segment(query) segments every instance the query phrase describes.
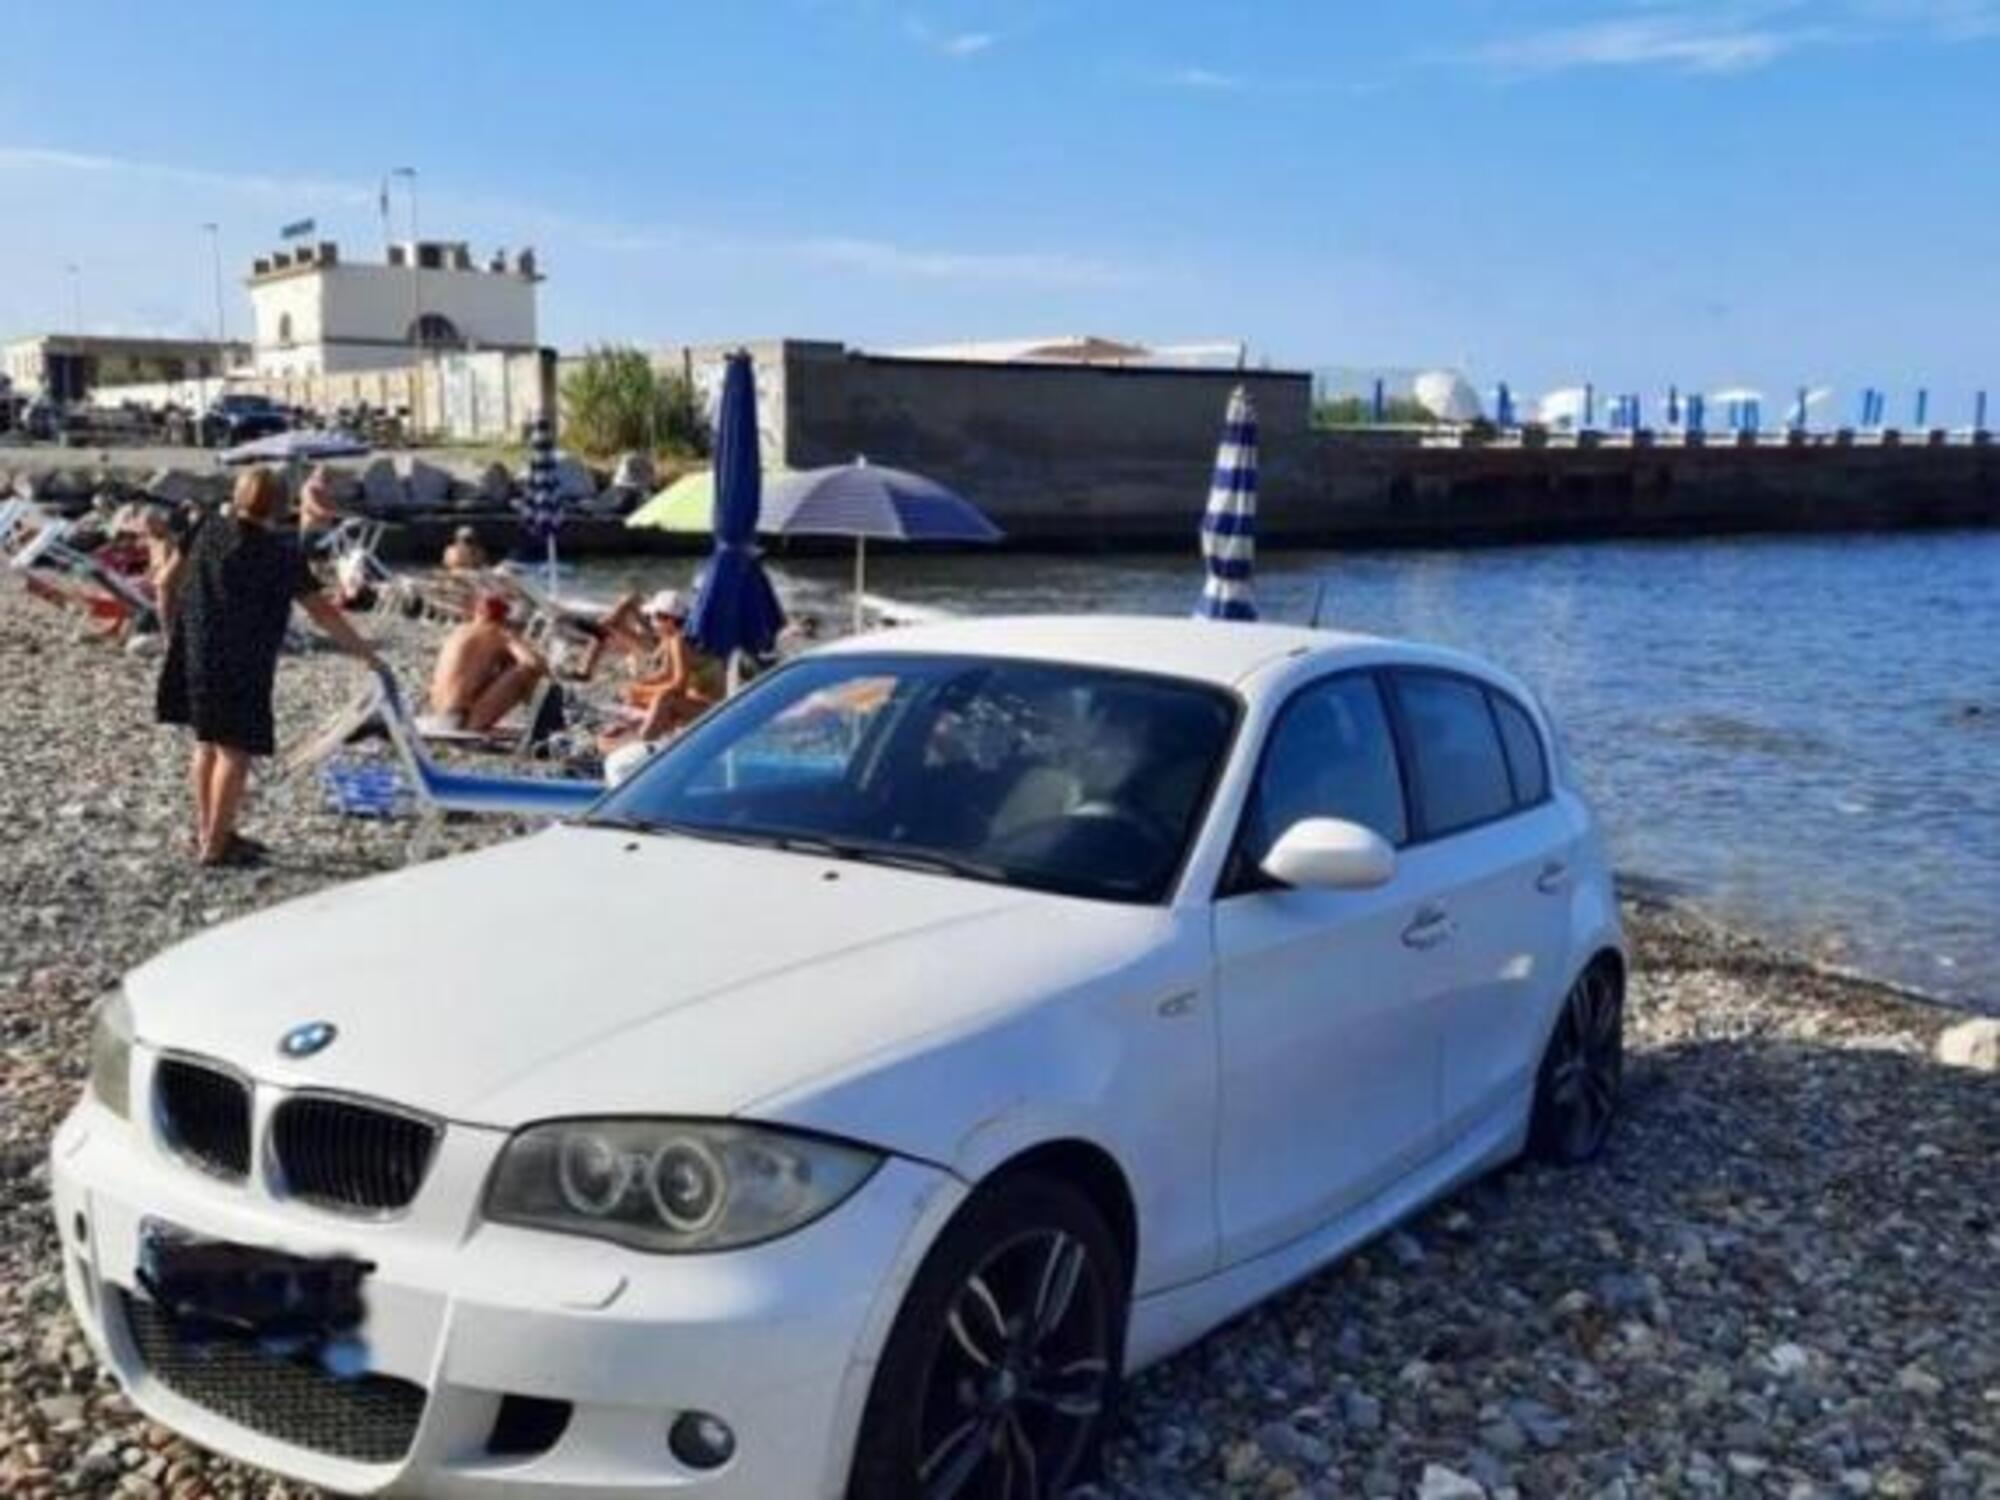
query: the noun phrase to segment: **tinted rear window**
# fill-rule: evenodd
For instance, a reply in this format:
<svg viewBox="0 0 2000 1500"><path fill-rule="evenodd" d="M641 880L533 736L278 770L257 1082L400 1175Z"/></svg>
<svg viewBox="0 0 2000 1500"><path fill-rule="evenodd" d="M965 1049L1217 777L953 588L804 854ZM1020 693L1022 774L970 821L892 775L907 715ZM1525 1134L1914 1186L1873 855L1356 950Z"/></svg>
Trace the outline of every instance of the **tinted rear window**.
<svg viewBox="0 0 2000 1500"><path fill-rule="evenodd" d="M1518 803L1526 807L1539 803L1548 796L1548 772L1540 737L1525 709L1511 698L1496 692L1491 697Z"/></svg>
<svg viewBox="0 0 2000 1500"><path fill-rule="evenodd" d="M1505 756L1484 689L1472 680L1432 673L1401 673L1395 677L1397 698L1409 734L1418 822L1427 837L1443 835L1506 815L1514 806L1514 796Z"/></svg>

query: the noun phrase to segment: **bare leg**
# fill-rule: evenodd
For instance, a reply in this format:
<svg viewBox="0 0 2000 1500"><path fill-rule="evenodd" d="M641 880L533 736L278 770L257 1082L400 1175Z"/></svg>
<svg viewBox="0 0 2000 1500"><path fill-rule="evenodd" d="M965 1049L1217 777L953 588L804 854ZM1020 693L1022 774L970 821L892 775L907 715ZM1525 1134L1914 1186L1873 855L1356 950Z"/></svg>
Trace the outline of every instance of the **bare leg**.
<svg viewBox="0 0 2000 1500"><path fill-rule="evenodd" d="M214 747L204 742L196 742L191 756L190 777L196 816L195 842L198 851L205 851L207 847L207 834L210 823L210 787L214 762Z"/></svg>
<svg viewBox="0 0 2000 1500"><path fill-rule="evenodd" d="M514 707L526 698L542 674L538 667L516 664L503 672L484 688L466 711L465 724L467 729L482 733L490 729Z"/></svg>
<svg viewBox="0 0 2000 1500"><path fill-rule="evenodd" d="M211 860L220 858L228 849L235 827L246 783L250 757L243 751L220 745L213 747L214 760L209 789L209 817L204 831L203 857Z"/></svg>

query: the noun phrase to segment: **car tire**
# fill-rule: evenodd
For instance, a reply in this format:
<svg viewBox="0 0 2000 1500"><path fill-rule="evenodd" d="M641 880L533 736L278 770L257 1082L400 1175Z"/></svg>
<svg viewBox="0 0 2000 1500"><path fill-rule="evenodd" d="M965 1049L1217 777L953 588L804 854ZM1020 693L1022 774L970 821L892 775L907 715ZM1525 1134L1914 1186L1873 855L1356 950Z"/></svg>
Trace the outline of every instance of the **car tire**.
<svg viewBox="0 0 2000 1500"><path fill-rule="evenodd" d="M1085 1194L1060 1179L1025 1173L984 1186L956 1213L926 1257L904 1300L883 1352L863 1416L848 1491L849 1500L942 1500L955 1495L1059 1496L1092 1473L1120 1386L1129 1300L1127 1267L1104 1217Z"/></svg>
<svg viewBox="0 0 2000 1500"><path fill-rule="evenodd" d="M1535 1158L1560 1165L1576 1165L1594 1159L1602 1150L1616 1115L1623 1081L1623 984L1616 964L1600 959L1586 968L1566 994L1538 1070L1529 1137L1529 1151Z"/></svg>

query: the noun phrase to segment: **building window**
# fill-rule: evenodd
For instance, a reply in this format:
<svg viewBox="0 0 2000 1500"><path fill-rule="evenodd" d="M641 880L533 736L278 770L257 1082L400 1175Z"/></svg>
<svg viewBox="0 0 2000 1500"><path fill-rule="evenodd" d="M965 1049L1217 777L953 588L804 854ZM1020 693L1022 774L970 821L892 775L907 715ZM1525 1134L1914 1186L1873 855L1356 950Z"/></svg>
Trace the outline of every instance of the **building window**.
<svg viewBox="0 0 2000 1500"><path fill-rule="evenodd" d="M453 322L442 314L426 313L421 316L412 327L413 341L429 348L463 348L465 341Z"/></svg>
<svg viewBox="0 0 2000 1500"><path fill-rule="evenodd" d="M278 322L278 341L280 346L288 348L292 346L294 341L293 321L290 313L282 313Z"/></svg>

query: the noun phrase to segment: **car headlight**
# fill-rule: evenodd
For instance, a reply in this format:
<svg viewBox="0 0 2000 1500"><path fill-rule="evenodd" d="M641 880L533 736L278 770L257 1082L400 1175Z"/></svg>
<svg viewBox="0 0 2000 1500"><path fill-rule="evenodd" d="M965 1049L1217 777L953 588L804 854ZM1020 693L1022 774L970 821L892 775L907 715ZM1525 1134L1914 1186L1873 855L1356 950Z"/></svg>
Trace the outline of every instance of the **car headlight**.
<svg viewBox="0 0 2000 1500"><path fill-rule="evenodd" d="M93 1012L93 1024L89 1050L89 1088L102 1105L121 1118L130 1118L130 1083L133 1030L130 1007L122 991L114 989L97 1002Z"/></svg>
<svg viewBox="0 0 2000 1500"><path fill-rule="evenodd" d="M607 1119L553 1122L524 1129L506 1145L488 1188L484 1214L495 1222L595 1236L647 1251L689 1253L738 1248L791 1233L830 1211L864 1184L883 1158L857 1146L762 1127L666 1120Z"/></svg>

